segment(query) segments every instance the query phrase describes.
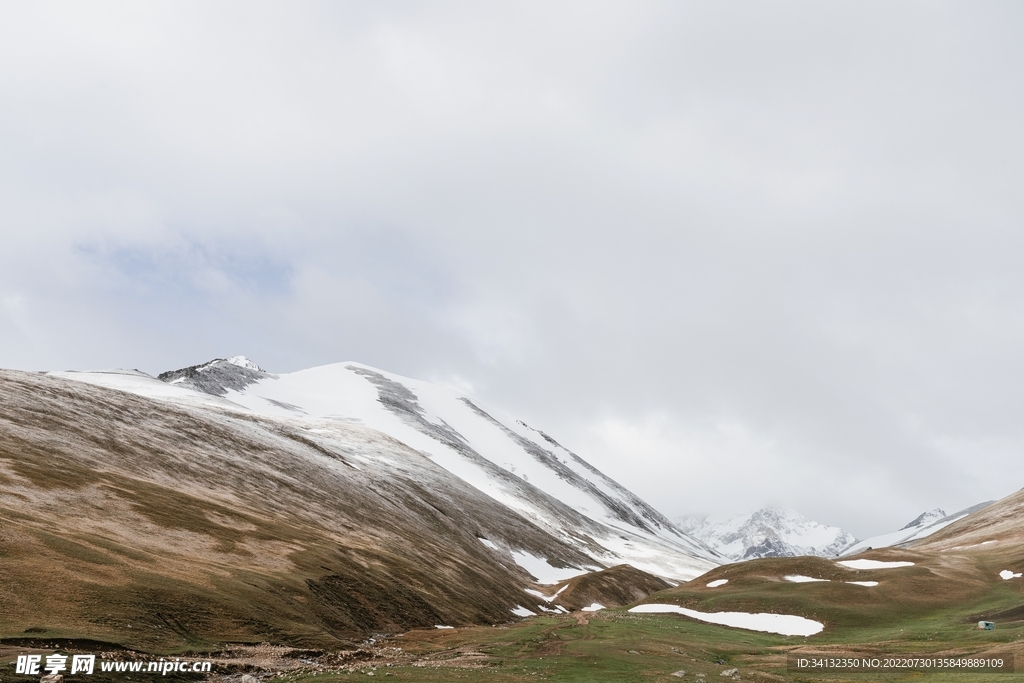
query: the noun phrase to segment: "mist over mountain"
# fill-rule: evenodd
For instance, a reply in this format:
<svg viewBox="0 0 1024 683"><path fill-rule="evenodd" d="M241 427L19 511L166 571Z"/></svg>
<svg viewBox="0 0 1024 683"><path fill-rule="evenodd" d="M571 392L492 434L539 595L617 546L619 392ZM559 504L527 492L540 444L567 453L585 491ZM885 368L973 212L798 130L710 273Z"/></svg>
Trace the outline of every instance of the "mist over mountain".
<svg viewBox="0 0 1024 683"><path fill-rule="evenodd" d="M680 528L725 556L735 561L772 557L816 556L832 557L856 541L853 535L840 528L815 522L788 508L766 507L750 513L721 520L705 517L691 517L680 521Z"/></svg>

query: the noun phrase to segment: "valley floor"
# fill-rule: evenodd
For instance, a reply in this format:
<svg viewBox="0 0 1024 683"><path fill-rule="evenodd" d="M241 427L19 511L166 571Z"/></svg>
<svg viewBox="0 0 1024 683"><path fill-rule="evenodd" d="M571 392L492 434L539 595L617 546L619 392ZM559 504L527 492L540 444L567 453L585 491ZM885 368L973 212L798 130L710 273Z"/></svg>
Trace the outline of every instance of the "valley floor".
<svg viewBox="0 0 1024 683"><path fill-rule="evenodd" d="M277 683L332 683L369 675L410 682L475 681L505 681L626 682L747 680L752 681L867 681L894 682L923 679L931 683L958 681L1009 683L1021 674L944 672L813 674L787 671L788 653L857 651L881 654L964 653L996 652L1014 655L1019 668L1024 666L1024 623L1012 623L993 631L979 631L959 618L902 621L892 629L843 630L810 638L778 636L704 624L673 615L637 614L618 609L599 612L537 617L504 626L412 631L365 645L354 651L327 653L261 646L244 646L218 653L181 655L215 660L212 682L240 681L245 674ZM157 680L159 675L95 674L68 679L100 683L129 680ZM8 645L0 655L7 673L14 654L28 651ZM3 675L5 683L36 678ZM188 676L170 676L171 680L188 680Z"/></svg>

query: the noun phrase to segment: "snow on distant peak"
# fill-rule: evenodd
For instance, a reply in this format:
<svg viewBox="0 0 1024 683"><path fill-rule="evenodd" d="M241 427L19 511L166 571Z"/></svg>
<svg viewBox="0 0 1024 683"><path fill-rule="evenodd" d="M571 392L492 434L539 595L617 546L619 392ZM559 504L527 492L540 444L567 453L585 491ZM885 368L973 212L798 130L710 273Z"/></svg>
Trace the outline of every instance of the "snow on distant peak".
<svg viewBox="0 0 1024 683"><path fill-rule="evenodd" d="M826 525L808 519L794 510L786 508L766 507L752 513L723 520L708 518L691 518L680 522L680 528L727 557L737 561L766 557L780 557L809 555L825 557L834 556L856 540L851 534L840 528Z"/></svg>
<svg viewBox="0 0 1024 683"><path fill-rule="evenodd" d="M900 529L901 531L913 528L923 528L937 521L947 517L947 513L940 508L937 508L923 513Z"/></svg>
<svg viewBox="0 0 1024 683"><path fill-rule="evenodd" d="M259 372L264 372L263 368L262 368L254 362L245 356L238 355L227 359L226 362L239 367Z"/></svg>

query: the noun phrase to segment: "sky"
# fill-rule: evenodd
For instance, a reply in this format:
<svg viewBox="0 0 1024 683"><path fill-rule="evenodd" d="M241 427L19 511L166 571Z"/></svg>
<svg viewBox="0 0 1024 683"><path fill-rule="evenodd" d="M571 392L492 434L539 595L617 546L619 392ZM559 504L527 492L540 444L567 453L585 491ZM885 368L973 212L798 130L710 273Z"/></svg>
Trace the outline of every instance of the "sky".
<svg viewBox="0 0 1024 683"><path fill-rule="evenodd" d="M348 360L455 387L552 435L672 517L739 514L773 503L864 537L897 529L926 509L956 510L1024 488L1024 230L1024 126L1024 6L1011 2L311 2L2 3L0 12L0 367L26 370L134 367L152 373L243 353L274 373Z"/></svg>

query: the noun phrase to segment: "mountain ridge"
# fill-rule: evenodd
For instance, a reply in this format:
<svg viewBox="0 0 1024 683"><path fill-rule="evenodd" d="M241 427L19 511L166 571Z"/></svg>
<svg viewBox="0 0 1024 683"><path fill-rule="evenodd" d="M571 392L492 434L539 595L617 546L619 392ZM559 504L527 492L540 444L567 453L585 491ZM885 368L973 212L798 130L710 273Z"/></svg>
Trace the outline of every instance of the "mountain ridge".
<svg viewBox="0 0 1024 683"><path fill-rule="evenodd" d="M857 554L869 550L890 547L907 547L936 533L948 526L994 503L996 501L986 501L948 515L939 508L924 512L902 528L896 531L871 537L857 542L842 550L840 555L845 556Z"/></svg>
<svg viewBox="0 0 1024 683"><path fill-rule="evenodd" d="M856 540L853 535L838 527L827 526L809 519L791 509L773 506L768 506L747 514L735 516L722 520L705 517L692 517L681 522L681 528L734 561L776 557L814 556L829 557L837 554Z"/></svg>

